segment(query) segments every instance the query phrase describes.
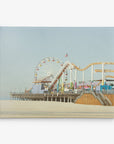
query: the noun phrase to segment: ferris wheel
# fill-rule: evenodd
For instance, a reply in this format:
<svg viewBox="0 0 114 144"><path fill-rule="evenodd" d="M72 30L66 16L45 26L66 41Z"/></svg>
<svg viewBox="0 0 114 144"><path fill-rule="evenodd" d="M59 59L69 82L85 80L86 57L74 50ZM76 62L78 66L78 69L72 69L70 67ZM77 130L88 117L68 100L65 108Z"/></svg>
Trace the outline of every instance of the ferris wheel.
<svg viewBox="0 0 114 144"><path fill-rule="evenodd" d="M54 79L53 78L63 65L64 64L60 59L53 57L45 57L47 58L43 58L37 65L35 69L35 81L48 77L50 77L50 79Z"/></svg>

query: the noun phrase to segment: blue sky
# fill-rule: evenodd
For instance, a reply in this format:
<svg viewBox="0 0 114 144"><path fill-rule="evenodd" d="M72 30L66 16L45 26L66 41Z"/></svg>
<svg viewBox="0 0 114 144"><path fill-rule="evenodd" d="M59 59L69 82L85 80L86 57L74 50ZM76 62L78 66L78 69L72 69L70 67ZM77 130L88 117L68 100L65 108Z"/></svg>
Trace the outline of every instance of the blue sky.
<svg viewBox="0 0 114 144"><path fill-rule="evenodd" d="M30 88L34 77L34 68L41 59L45 57L50 56L57 57L64 61L65 61L65 53L67 52L69 56L69 60L82 68L93 62L105 61L114 62L114 28L87 28L76 28L74 27L70 28L65 27L61 28L52 27L54 28L44 27L0 27L0 96L3 97L8 96L10 91L24 91L25 88ZM87 77L91 74L87 73Z"/></svg>

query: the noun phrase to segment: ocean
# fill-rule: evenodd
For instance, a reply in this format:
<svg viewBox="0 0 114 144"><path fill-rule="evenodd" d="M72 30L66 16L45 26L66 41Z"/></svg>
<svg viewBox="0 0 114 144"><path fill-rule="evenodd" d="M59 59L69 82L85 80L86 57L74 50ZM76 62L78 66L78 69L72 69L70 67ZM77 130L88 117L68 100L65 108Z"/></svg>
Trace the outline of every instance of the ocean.
<svg viewBox="0 0 114 144"><path fill-rule="evenodd" d="M0 96L0 100L10 100L13 99L9 96Z"/></svg>

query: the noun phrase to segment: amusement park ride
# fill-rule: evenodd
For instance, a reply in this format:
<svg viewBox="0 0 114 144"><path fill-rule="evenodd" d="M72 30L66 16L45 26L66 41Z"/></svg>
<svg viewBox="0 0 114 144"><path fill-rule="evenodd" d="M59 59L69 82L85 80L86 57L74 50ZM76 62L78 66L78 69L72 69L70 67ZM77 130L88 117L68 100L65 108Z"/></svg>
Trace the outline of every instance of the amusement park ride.
<svg viewBox="0 0 114 144"><path fill-rule="evenodd" d="M114 72L114 70L109 69L105 69L105 65L114 65L114 62L98 62L89 64L89 65L82 69L78 67L74 64L69 61L67 61L63 63L60 59L52 57L46 57L39 62L35 69L34 74L34 79L32 88L28 90L25 90L25 95L33 95L31 96L37 95L48 94L48 95L52 94L56 94L57 96L60 94L64 94L64 96L65 96L72 93L72 94L76 94L80 91L85 91L83 90L90 91L95 91L110 90L114 88L114 86L111 86L109 83L107 84L108 81L113 81L114 76L108 75L105 74ZM88 81L90 82L85 82L85 71L90 68L91 68L91 80ZM95 80L94 78L94 74L95 72L98 73L102 73L102 78L99 80ZM78 75L76 74L80 72L82 72L82 81L80 82L77 81ZM94 69L96 65L101 65L101 69ZM17 96L17 94L13 93L12 96Z"/></svg>
<svg viewBox="0 0 114 144"><path fill-rule="evenodd" d="M68 61L67 61L64 63L60 60L56 58L51 57L47 57L40 61L40 63L36 66L35 73L35 78L33 84L34 82L32 89L29 90L31 91L27 91L25 92L38 93L51 92L55 92L59 93L60 92L66 92L74 91L74 93L76 89L90 89L92 90L99 87L99 89L106 84L106 77L113 78L113 76L105 76L104 74L108 72L112 73L114 70L108 69L104 69L104 66L107 65L114 65L114 63L112 62L102 62L92 63L85 67L86 68L81 69L74 64ZM85 71L91 67L91 81L87 83L85 81ZM82 71L83 75L82 76L82 80L80 84L78 86L77 81L77 73L78 71ZM94 71L96 72L101 72L102 74L102 79L100 80L94 80ZM96 69L94 70L94 66L96 65L102 65L102 69ZM74 76L73 74L74 72ZM69 79L68 77L69 75ZM101 87L100 85L101 83ZM106 89L106 86L105 87Z"/></svg>

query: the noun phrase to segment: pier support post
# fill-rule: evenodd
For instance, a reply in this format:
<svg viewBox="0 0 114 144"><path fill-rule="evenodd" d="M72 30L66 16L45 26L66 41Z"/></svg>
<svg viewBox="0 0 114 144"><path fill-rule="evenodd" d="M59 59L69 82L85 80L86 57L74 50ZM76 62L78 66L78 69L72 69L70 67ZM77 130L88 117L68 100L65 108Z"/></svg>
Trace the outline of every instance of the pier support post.
<svg viewBox="0 0 114 144"><path fill-rule="evenodd" d="M64 98L64 103L65 101L65 96Z"/></svg>
<svg viewBox="0 0 114 144"><path fill-rule="evenodd" d="M67 102L69 102L69 96L67 99Z"/></svg>

